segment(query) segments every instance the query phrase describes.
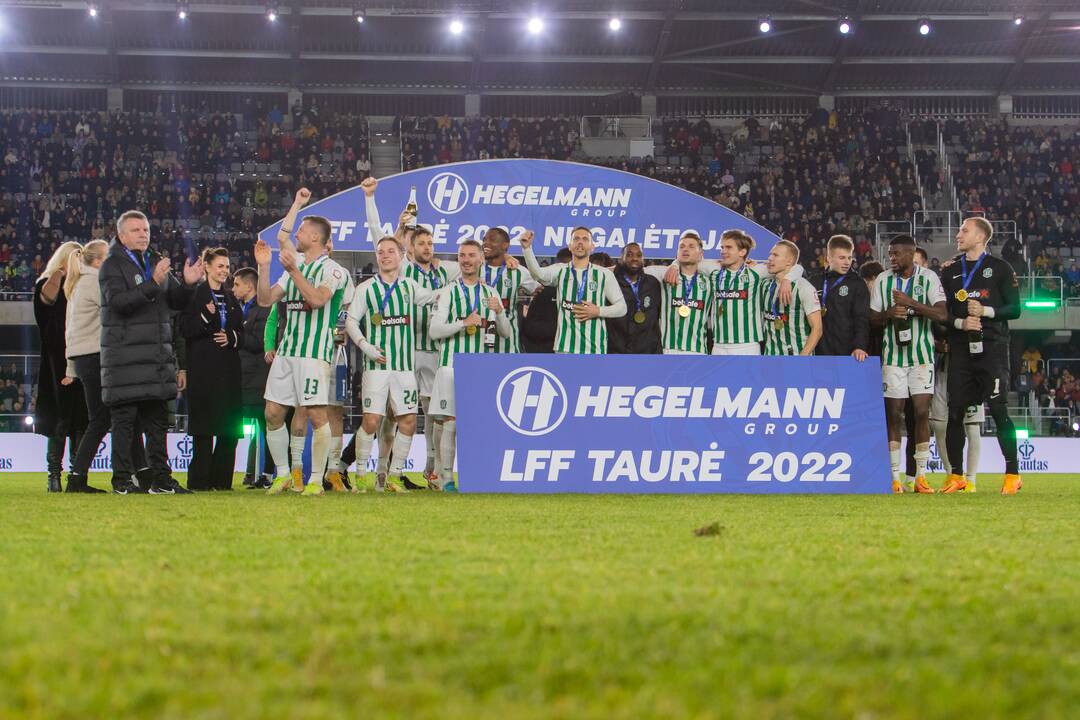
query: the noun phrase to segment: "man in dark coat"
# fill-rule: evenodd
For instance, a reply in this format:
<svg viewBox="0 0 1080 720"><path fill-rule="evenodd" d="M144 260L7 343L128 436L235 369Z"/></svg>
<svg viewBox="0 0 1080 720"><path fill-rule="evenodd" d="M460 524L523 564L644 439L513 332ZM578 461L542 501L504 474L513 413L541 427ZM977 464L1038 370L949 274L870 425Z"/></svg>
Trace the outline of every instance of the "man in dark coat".
<svg viewBox="0 0 1080 720"><path fill-rule="evenodd" d="M243 485L255 488L270 488L275 470L268 448L265 444L265 432L261 429L265 402L263 398L269 367L264 350L264 334L271 308L263 307L256 302L258 272L252 268L242 268L234 274L233 295L241 305L243 316L243 330L240 351L242 377L241 386L241 398L245 422L260 429L252 433ZM261 469L256 464L260 451L263 461Z"/></svg>
<svg viewBox="0 0 1080 720"><path fill-rule="evenodd" d="M823 335L814 353L820 356L851 356L861 363L871 353L869 316L870 294L865 282L851 269L854 246L850 237L835 234L828 242L827 251L828 268L819 285L823 320Z"/></svg>
<svg viewBox="0 0 1080 720"><path fill-rule="evenodd" d="M149 223L141 211L124 212L117 223L117 236L99 273L102 296L102 324L101 361L103 402L109 406L112 417L113 489L117 494L128 494L139 489L130 481L134 470L130 453L131 439L137 419L146 437L146 449L152 478L149 490L152 494L187 493L171 476L166 445L168 414L167 403L177 396L177 372L172 340L172 311L183 309L190 300L193 288L204 276L202 260L188 261L183 270L184 285L170 274L170 261L149 249Z"/></svg>
<svg viewBox="0 0 1080 720"><path fill-rule="evenodd" d="M662 300L662 287L657 279L643 272L643 254L639 243L631 242L624 247L615 275L627 305L627 315L607 319L609 338L608 354L657 354L661 352L660 311Z"/></svg>
<svg viewBox="0 0 1080 720"><path fill-rule="evenodd" d="M520 320L522 351L530 353L554 353L554 341L557 329L558 310L556 304L556 287L543 287L534 294L528 306L528 310ZM556 255L556 262L569 262L572 256L568 248L561 248Z"/></svg>

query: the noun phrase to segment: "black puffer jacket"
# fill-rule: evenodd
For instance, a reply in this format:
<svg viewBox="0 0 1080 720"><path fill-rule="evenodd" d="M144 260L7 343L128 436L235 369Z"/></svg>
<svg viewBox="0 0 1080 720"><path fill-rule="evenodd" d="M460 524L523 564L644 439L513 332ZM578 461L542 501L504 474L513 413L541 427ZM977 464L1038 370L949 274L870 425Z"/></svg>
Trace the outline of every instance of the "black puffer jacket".
<svg viewBox="0 0 1080 720"><path fill-rule="evenodd" d="M103 402L110 406L147 400L173 400L177 394L175 361L172 328L172 311L183 309L190 300L192 289L186 288L170 274L163 286L145 277L142 270L119 242L114 240L99 273L102 298L101 365ZM146 262L151 271L161 256L149 248L146 252Z"/></svg>
<svg viewBox="0 0 1080 720"><path fill-rule="evenodd" d="M266 362L263 344L264 340L263 336L271 308L259 306L257 302L252 302L243 323L242 344L240 348L240 355L242 371L241 396L244 406L262 406L269 366Z"/></svg>

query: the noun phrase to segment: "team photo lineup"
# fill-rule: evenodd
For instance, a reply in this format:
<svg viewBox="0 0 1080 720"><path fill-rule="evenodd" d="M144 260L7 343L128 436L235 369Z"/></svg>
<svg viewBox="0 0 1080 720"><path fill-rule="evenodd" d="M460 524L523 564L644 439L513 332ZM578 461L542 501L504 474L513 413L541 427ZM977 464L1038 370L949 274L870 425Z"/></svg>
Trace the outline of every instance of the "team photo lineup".
<svg viewBox="0 0 1080 720"><path fill-rule="evenodd" d="M612 267L596 256L589 227L574 228L569 244L570 259L541 267L532 250L532 230L514 239L524 261L510 256L511 240L505 228L489 228L481 242L462 242L456 261L435 258L431 231L417 223L416 195L400 216L395 236L382 236L374 177L361 183L378 272L354 289L348 272L330 259L330 222L310 215L295 229L297 213L312 198L301 188L278 234L283 276L270 287L271 249L261 240L254 253L259 265L259 304L284 303L286 317L281 345L267 347L274 355L267 384L267 440L275 474L269 492L323 493L324 482L304 482L298 458L304 437L289 434L284 424L286 408L303 408L313 425L312 468L327 468L325 486L343 492L351 458L368 458L377 435L392 437L389 460L381 455L374 490L420 489L401 473L416 429L418 405L430 419L424 480L429 489L455 489L456 422L453 359L459 353L522 353L521 327L533 305L518 319L518 303L547 286L554 289L554 352L591 355L624 352L705 355L849 355L859 362L881 360L894 492L934 493L926 479L932 426L949 476L941 492L974 491L980 437L966 428L982 421L983 404L988 402L1006 463L1002 494L1014 494L1021 487L1014 430L1000 388L1008 383L1008 320L1020 317L1019 290L1012 268L986 251L993 232L989 222L975 217L963 223L955 239L960 254L946 265L944 284L929 268L909 235L890 241L888 272L870 263L859 272L852 267L853 241L838 235L828 240L828 270L819 288L804 279L797 246L780 240L761 264L748 258L756 242L738 229L721 233L720 261L705 260L702 239L693 231L681 235L674 263L644 267L640 245L629 243ZM340 423L335 437L325 414L333 391L334 330L339 309L346 314L346 336L363 353L360 396L364 414L349 454L342 458ZM907 418L909 458L906 479L902 481L900 448Z"/></svg>

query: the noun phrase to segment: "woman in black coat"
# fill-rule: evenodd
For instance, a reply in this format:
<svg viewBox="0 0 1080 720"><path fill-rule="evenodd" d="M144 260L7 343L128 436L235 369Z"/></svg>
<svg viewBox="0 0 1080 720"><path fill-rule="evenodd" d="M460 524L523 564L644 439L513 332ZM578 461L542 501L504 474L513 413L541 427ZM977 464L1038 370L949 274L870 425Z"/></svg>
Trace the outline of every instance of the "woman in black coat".
<svg viewBox="0 0 1080 720"><path fill-rule="evenodd" d="M193 439L193 453L188 472L188 488L192 490L231 490L236 447L242 432L241 367L239 348L242 343L243 312L241 306L226 287L230 273L229 252L222 247L204 251L203 260L207 271L206 281L196 288L191 302L180 318L180 327L186 342L187 398L189 411L188 432Z"/></svg>
<svg viewBox="0 0 1080 720"><path fill-rule="evenodd" d="M47 450L48 492L61 491L61 465L66 443L70 446L69 458L74 459L81 434L88 424L88 414L82 387L79 381L67 375L66 345L65 336L67 299L62 288L69 257L81 247L78 242L65 242L55 251L34 287L33 304L35 319L40 335L40 358L34 431L48 438Z"/></svg>

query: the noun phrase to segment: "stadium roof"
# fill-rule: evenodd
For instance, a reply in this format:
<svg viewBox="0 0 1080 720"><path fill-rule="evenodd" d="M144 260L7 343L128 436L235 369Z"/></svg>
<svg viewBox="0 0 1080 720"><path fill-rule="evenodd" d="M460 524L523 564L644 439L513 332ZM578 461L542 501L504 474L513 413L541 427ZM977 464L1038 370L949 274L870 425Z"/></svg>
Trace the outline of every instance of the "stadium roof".
<svg viewBox="0 0 1080 720"><path fill-rule="evenodd" d="M338 90L345 92L560 94L598 93L846 95L871 94L1080 94L1080 2L1069 0L528 0L400 0L377 2L283 0L272 4L278 19L268 20L268 3L234 0L208 3L167 0L0 0L0 82L101 86ZM532 35L525 26L535 12L544 29ZM838 29L840 18L848 18L853 31L843 36ZM921 36L916 26L925 18L931 32ZM758 29L765 15L773 26L767 34ZM607 26L614 15L622 21L617 33ZM462 22L460 35L450 32L451 20ZM365 23L355 22L356 11L363 11ZM92 3L99 10L94 18L87 11ZM187 19L177 17L182 4Z"/></svg>

